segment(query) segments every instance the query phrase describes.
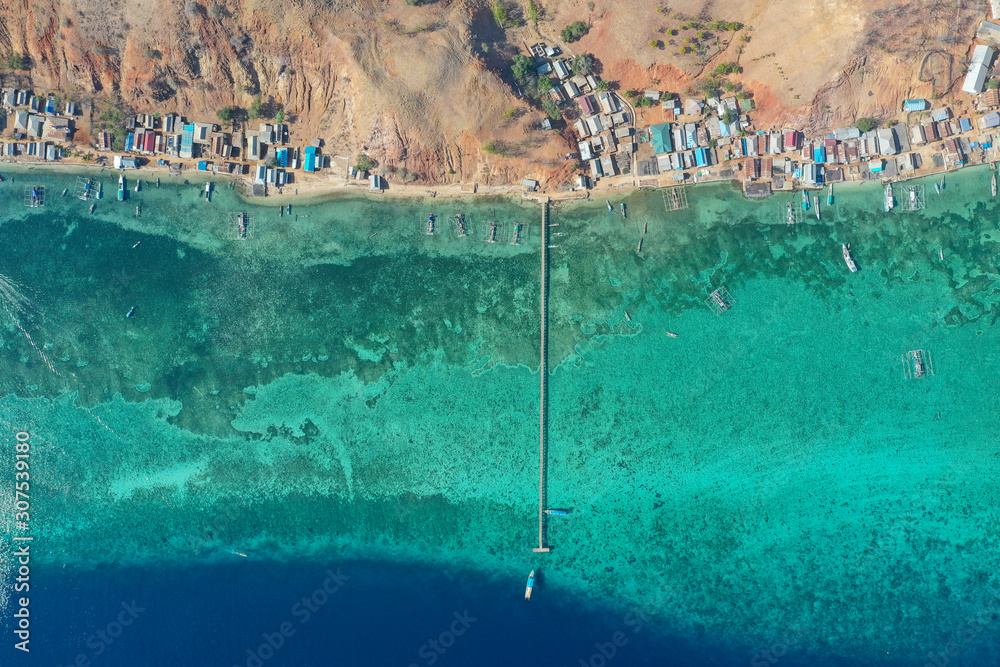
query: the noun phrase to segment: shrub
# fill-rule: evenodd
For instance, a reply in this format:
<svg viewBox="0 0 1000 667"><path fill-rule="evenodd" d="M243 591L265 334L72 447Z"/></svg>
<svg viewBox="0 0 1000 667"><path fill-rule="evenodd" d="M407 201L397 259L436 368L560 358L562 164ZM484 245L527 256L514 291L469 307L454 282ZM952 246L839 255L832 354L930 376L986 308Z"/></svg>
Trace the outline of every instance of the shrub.
<svg viewBox="0 0 1000 667"><path fill-rule="evenodd" d="M493 16L499 27L503 29L508 27L510 19L506 4L503 0L496 0L491 7Z"/></svg>
<svg viewBox="0 0 1000 667"><path fill-rule="evenodd" d="M227 124L232 122L235 116L235 109L231 106L227 106L217 110L217 116L221 122Z"/></svg>
<svg viewBox="0 0 1000 667"><path fill-rule="evenodd" d="M72 25L71 21L69 17L64 16L60 20L60 26L66 28L64 27L69 27Z"/></svg>
<svg viewBox="0 0 1000 667"><path fill-rule="evenodd" d="M599 80L596 87L598 92L607 92L610 87L607 81L603 80Z"/></svg>
<svg viewBox="0 0 1000 667"><path fill-rule="evenodd" d="M105 45L96 44L91 47L92 52L96 55L100 56L105 55L108 51L108 49Z"/></svg>
<svg viewBox="0 0 1000 667"><path fill-rule="evenodd" d="M514 107L508 107L502 115L502 119L505 121L509 121L515 117L517 113L517 109Z"/></svg>
<svg viewBox="0 0 1000 667"><path fill-rule="evenodd" d="M541 77L538 81L538 88L539 92L544 94L549 92L553 89L555 85L552 79L548 77Z"/></svg>
<svg viewBox="0 0 1000 667"><path fill-rule="evenodd" d="M869 132L877 126L877 120L869 117L863 117L856 120L855 127L861 132Z"/></svg>
<svg viewBox="0 0 1000 667"><path fill-rule="evenodd" d="M735 73L739 71L739 65L734 62L725 62L719 64L715 69L715 73L719 75L731 74Z"/></svg>
<svg viewBox="0 0 1000 667"><path fill-rule="evenodd" d="M578 75L589 75L593 73L595 62L594 56L589 53L583 53L574 57L572 61L572 71Z"/></svg>
<svg viewBox="0 0 1000 667"><path fill-rule="evenodd" d="M279 109L275 116L275 122L278 124L283 124L285 120L285 113L283 109Z"/></svg>
<svg viewBox="0 0 1000 667"><path fill-rule="evenodd" d="M560 33L561 39L565 42L569 43L577 41L589 31L589 25L581 21L575 21L564 28Z"/></svg>
<svg viewBox="0 0 1000 667"><path fill-rule="evenodd" d="M262 117L264 113L264 107L260 95L256 95L248 110L250 120L251 119L257 119Z"/></svg>
<svg viewBox="0 0 1000 667"><path fill-rule="evenodd" d="M161 52L158 50L150 48L145 51L146 58L153 60L159 60L162 56Z"/></svg>
<svg viewBox="0 0 1000 667"><path fill-rule="evenodd" d="M987 87L988 89L993 90L1000 88L1000 80L996 79L992 79L988 82Z"/></svg>
<svg viewBox="0 0 1000 667"><path fill-rule="evenodd" d="M14 70L23 70L28 68L27 60L21 53L12 53L7 58L6 64L9 69Z"/></svg>
<svg viewBox="0 0 1000 667"><path fill-rule="evenodd" d="M537 23L541 18L544 13L544 9L533 0L528 0L526 10L526 15L528 19L534 23Z"/></svg>
<svg viewBox="0 0 1000 667"><path fill-rule="evenodd" d="M662 43L661 41L656 39L651 39L648 45L652 48L657 49L662 47Z"/></svg>
<svg viewBox="0 0 1000 667"><path fill-rule="evenodd" d="M226 16L227 12L224 6L217 3L214 3L208 7L208 15L214 18L218 19Z"/></svg>
<svg viewBox="0 0 1000 667"><path fill-rule="evenodd" d="M547 99L542 102L542 108L552 121L561 120L561 113L557 105L551 99Z"/></svg>
<svg viewBox="0 0 1000 667"><path fill-rule="evenodd" d="M376 166L376 162L368 156L363 154L358 154L355 163L355 169L358 171L371 171Z"/></svg>
<svg viewBox="0 0 1000 667"><path fill-rule="evenodd" d="M511 153L511 149L505 142L498 140L493 140L483 145L484 152L502 157L508 157Z"/></svg>

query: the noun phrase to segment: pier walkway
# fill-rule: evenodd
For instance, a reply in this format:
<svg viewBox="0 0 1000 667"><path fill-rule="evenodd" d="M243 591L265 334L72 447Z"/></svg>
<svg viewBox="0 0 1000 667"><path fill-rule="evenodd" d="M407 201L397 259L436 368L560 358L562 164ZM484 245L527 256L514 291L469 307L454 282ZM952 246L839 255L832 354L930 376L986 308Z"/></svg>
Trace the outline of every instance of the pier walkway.
<svg viewBox="0 0 1000 667"><path fill-rule="evenodd" d="M546 456L547 414L547 378L548 374L547 353L547 330L548 262L548 217L549 199L542 200L542 221L540 238L541 254L540 291L540 442L538 532L538 547L533 549L534 552L549 552L545 539L545 516Z"/></svg>

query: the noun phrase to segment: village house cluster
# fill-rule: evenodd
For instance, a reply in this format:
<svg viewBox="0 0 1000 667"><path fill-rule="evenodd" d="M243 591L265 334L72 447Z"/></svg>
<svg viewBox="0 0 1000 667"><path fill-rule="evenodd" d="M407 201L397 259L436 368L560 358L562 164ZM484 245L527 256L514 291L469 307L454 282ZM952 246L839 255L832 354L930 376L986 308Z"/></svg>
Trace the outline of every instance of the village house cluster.
<svg viewBox="0 0 1000 667"><path fill-rule="evenodd" d="M62 144L71 141L73 133L73 118L77 112L75 103L69 101L59 109L54 95L43 99L26 90L6 88L0 90L0 105L5 115L0 118L0 130L10 124L12 140L1 143L0 153L5 158L22 160L54 161L63 158ZM7 121L7 115L11 115L12 119Z"/></svg>

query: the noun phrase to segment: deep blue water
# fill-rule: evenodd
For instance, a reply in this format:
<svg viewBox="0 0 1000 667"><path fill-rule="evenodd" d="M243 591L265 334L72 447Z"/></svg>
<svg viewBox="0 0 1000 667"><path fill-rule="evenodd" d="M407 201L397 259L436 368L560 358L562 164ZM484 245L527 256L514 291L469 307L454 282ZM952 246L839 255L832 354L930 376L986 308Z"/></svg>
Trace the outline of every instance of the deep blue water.
<svg viewBox="0 0 1000 667"><path fill-rule="evenodd" d="M820 664L788 654L776 663L763 661L751 650L728 653L718 648L669 638L636 616L582 608L577 601L564 599L541 580L530 603L523 600L523 581L484 580L471 574L439 572L425 567L351 562L332 565L240 562L232 564L158 569L35 569L33 575L31 655L11 649L14 640L7 640L0 664L166 666L195 665L258 667L364 666L537 665L717 665ZM312 609L301 602L312 596ZM266 637L279 648L270 651Z"/></svg>

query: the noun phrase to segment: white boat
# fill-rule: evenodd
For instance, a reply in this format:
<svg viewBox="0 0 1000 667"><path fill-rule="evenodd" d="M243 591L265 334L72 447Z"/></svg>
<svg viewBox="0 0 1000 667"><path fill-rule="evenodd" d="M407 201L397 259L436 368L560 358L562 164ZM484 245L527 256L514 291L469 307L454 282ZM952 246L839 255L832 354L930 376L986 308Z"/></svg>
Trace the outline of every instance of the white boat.
<svg viewBox="0 0 1000 667"><path fill-rule="evenodd" d="M817 220L820 220L820 201L818 195L813 195L813 201L815 216Z"/></svg>
<svg viewBox="0 0 1000 667"><path fill-rule="evenodd" d="M118 198L119 202L124 200L125 184L125 180L124 175L120 175L119 178Z"/></svg>
<svg viewBox="0 0 1000 667"><path fill-rule="evenodd" d="M641 253L644 238L642 237L641 237L638 244L637 249L637 253Z"/></svg>
<svg viewBox="0 0 1000 667"><path fill-rule="evenodd" d="M843 257L847 266L851 272L857 272L857 267L851 255L850 248L850 244L842 244Z"/></svg>
<svg viewBox="0 0 1000 667"><path fill-rule="evenodd" d="M98 181L96 193L96 198L101 200L102 196L102 182Z"/></svg>
<svg viewBox="0 0 1000 667"><path fill-rule="evenodd" d="M608 212L611 213L613 212L613 208L609 200L606 200L607 208L608 208Z"/></svg>
<svg viewBox="0 0 1000 667"><path fill-rule="evenodd" d="M141 180L137 180L135 188L135 192L140 192Z"/></svg>
<svg viewBox="0 0 1000 667"><path fill-rule="evenodd" d="M893 208L895 204L894 199L891 183L886 185L884 201L884 209L886 213L890 212Z"/></svg>
<svg viewBox="0 0 1000 667"><path fill-rule="evenodd" d="M909 199L911 210L916 210L918 207L918 196L917 191L915 187L911 187L909 190Z"/></svg>
<svg viewBox="0 0 1000 667"><path fill-rule="evenodd" d="M991 193L993 197L997 196L998 187L997 182L997 176L994 172L991 179Z"/></svg>

